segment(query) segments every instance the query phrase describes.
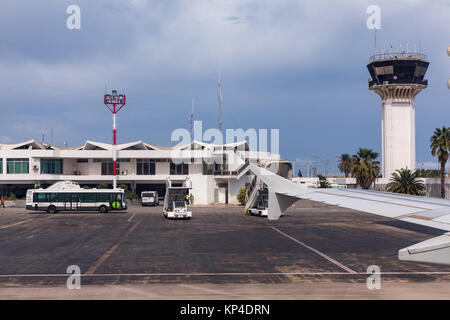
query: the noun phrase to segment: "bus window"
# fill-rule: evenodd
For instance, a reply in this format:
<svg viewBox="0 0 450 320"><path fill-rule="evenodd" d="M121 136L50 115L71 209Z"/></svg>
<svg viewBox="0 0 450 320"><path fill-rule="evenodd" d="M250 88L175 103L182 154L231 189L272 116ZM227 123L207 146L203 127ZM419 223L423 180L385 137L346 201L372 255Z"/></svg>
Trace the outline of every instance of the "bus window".
<svg viewBox="0 0 450 320"><path fill-rule="evenodd" d="M108 202L109 204L110 200L110 194L106 193L98 193L97 196L97 202Z"/></svg>
<svg viewBox="0 0 450 320"><path fill-rule="evenodd" d="M48 195L48 201L51 202L58 202L59 200L58 193L51 193L49 194Z"/></svg>
<svg viewBox="0 0 450 320"><path fill-rule="evenodd" d="M78 193L79 200L80 202L85 203L93 203L97 202L97 197L95 193L80 193L79 195Z"/></svg>
<svg viewBox="0 0 450 320"><path fill-rule="evenodd" d="M33 200L33 202L47 202L47 193L34 193Z"/></svg>
<svg viewBox="0 0 450 320"><path fill-rule="evenodd" d="M59 193L58 196L58 201L61 202L66 202L66 193Z"/></svg>
<svg viewBox="0 0 450 320"><path fill-rule="evenodd" d="M70 202L75 203L73 202L78 202L78 198L77 194L73 193L69 194L67 194L66 197L66 202Z"/></svg>

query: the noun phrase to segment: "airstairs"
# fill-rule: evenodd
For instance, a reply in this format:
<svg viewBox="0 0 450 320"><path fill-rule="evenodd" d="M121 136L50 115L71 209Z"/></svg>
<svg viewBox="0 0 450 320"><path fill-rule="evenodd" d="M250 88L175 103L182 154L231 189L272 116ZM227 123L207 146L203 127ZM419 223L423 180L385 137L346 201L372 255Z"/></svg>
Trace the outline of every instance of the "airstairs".
<svg viewBox="0 0 450 320"><path fill-rule="evenodd" d="M246 201L245 212L250 214L255 215L267 216L268 200L268 190L266 185L255 176L252 180L247 190L246 197Z"/></svg>

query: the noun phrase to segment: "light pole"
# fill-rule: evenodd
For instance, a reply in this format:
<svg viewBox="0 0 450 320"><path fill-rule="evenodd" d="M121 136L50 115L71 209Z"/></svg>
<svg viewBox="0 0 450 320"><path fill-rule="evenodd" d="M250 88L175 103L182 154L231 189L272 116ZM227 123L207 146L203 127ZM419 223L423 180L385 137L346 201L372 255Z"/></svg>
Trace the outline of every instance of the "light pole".
<svg viewBox="0 0 450 320"><path fill-rule="evenodd" d="M292 165L293 163L292 172L292 176L294 179L295 175L295 165L296 159L293 159Z"/></svg>
<svg viewBox="0 0 450 320"><path fill-rule="evenodd" d="M316 158L320 160L320 162L321 160L325 168L325 176L327 176L327 171L328 165L330 161L328 159L324 160L316 155L312 155L312 158Z"/></svg>
<svg viewBox="0 0 450 320"><path fill-rule="evenodd" d="M116 90L113 90L111 95L106 93L104 96L104 103L107 107L113 114L113 189L117 189L117 175L116 171L117 166L116 161L117 161L116 138L117 137L116 132L116 115L123 107L126 103L126 97L123 93L118 95Z"/></svg>

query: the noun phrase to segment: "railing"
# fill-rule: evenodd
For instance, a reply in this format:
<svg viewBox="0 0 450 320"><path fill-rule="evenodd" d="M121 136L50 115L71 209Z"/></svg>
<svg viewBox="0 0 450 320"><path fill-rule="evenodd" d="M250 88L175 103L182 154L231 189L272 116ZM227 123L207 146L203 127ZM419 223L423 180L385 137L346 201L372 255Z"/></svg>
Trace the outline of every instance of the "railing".
<svg viewBox="0 0 450 320"><path fill-rule="evenodd" d="M257 176L254 176L254 177L251 182L247 190L246 195L246 201L248 201L257 183Z"/></svg>
<svg viewBox="0 0 450 320"><path fill-rule="evenodd" d="M381 83L380 84L377 80L373 80L369 81L369 88L376 85L380 85L397 84L416 84L428 86L428 80L414 79L408 80L407 83L404 79L400 79L396 80L393 79L389 81L384 81Z"/></svg>
<svg viewBox="0 0 450 320"><path fill-rule="evenodd" d="M247 161L243 164L236 170L231 171L227 170L214 170L213 173L214 175L225 176L234 175L238 175L249 165L249 161Z"/></svg>
<svg viewBox="0 0 450 320"><path fill-rule="evenodd" d="M398 59L406 59L427 60L427 56L423 54L419 53L409 53L405 51L404 51L400 53L386 53L378 54L374 55L369 58L369 62L377 61L377 60Z"/></svg>

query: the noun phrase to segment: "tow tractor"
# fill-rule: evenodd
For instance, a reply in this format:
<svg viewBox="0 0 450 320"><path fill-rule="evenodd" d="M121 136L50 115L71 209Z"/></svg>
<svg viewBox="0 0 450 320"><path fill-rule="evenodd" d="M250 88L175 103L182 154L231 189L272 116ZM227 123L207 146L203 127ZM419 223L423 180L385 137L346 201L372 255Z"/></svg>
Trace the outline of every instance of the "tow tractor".
<svg viewBox="0 0 450 320"><path fill-rule="evenodd" d="M187 177L182 186L174 187L172 182L169 177L166 181L166 191L164 201L164 205L163 214L166 218L173 219L190 219L192 216L192 212L188 210L186 198L186 195L189 195L189 190L193 187L191 182Z"/></svg>

